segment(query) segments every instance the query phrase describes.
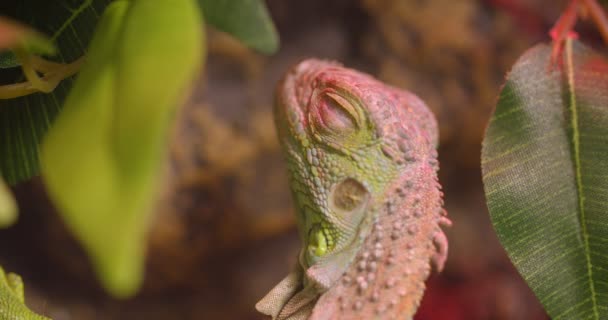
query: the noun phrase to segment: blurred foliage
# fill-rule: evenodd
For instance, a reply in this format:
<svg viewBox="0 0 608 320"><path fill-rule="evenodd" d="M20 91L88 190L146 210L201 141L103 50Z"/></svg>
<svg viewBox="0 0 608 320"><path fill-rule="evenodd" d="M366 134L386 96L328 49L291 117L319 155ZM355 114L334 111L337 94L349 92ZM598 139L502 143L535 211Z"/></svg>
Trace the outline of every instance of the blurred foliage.
<svg viewBox="0 0 608 320"><path fill-rule="evenodd" d="M4 181L0 177L0 228L3 228L9 226L15 222L17 217L17 210L15 202L13 198Z"/></svg>
<svg viewBox="0 0 608 320"><path fill-rule="evenodd" d="M174 115L202 61L203 44L202 21L194 1L155 0L151 1L114 1L106 10L98 26L88 53L88 60L67 99L64 108L46 137L42 149L42 163L43 173L49 192L67 223L89 252L106 288L116 296L132 295L140 285L143 269L145 238L148 222L160 185L166 151L167 134Z"/></svg>
<svg viewBox="0 0 608 320"><path fill-rule="evenodd" d="M271 54L277 52L279 45L279 40L277 32L263 0L198 0L203 10L206 22L221 30L234 36L248 46L265 54Z"/></svg>
<svg viewBox="0 0 608 320"><path fill-rule="evenodd" d="M7 133L0 136L0 160L0 169L7 182L11 185L39 174L38 147L46 132L61 108L72 81L63 81L53 92L46 94L41 93L10 100L0 100L0 125ZM26 0L17 3L16 15L19 19L28 23L34 28L49 35L58 48L57 59L62 62L72 62L83 55L93 32L97 20L110 0L100 0L76 1L65 0L48 2L37 0ZM199 0L200 6L211 24L221 30L229 33L253 48L265 53L275 52L278 47L278 36L263 1L257 0L227 1L219 0ZM27 47L34 53L50 53L49 43L36 33L30 32L36 37L31 37ZM13 67L19 65L14 55L5 51L0 56L0 64L4 67Z"/></svg>
<svg viewBox="0 0 608 320"><path fill-rule="evenodd" d="M556 319L602 319L608 317L608 261L605 256L608 245L608 227L605 223L608 210L608 142L608 98L605 93L608 86L608 60L579 43L568 40L562 60L552 66L550 46L540 44L526 52L517 62L508 76L484 139L482 154L483 180L492 221L502 244L513 262L545 307L550 316Z"/></svg>
<svg viewBox="0 0 608 320"><path fill-rule="evenodd" d="M90 253L106 288L118 296L133 294L141 281L148 221L159 191L167 152L168 132L177 108L188 94L188 88L202 61L204 31L199 11L203 12L218 29L230 33L256 50L269 53L278 49L278 37L263 1L244 1L237 3L222 1L189 1L174 3L163 1L113 1L107 12L103 9L110 1L89 0L77 5L69 1L46 3L30 0L16 4L18 17L36 28L52 34L51 40L57 44L59 61L72 61L83 55L97 20L103 11L105 19L95 30L95 40L87 51L87 61L79 78L62 107L63 101L72 83L66 80L51 94L36 94L0 102L0 123L7 134L0 136L0 171L11 185L38 174L38 144L44 138L42 163L44 177L51 196L69 226ZM3 213L7 224L16 214L9 192L0 195L6 199ZM10 51L2 53L3 66L7 68L19 66L20 62ZM30 40L27 44L29 54L50 53L32 46Z"/></svg>
<svg viewBox="0 0 608 320"><path fill-rule="evenodd" d="M9 185L25 180L39 173L38 149L44 135L59 112L72 83L72 79L67 79L59 84L52 93L38 93L10 100L0 100L0 127L4 131L0 136L0 171ZM71 62L81 57L84 53L94 31L94 25L110 0L73 1L69 0L52 1L24 0L15 3L15 18L48 36L57 48L56 60L60 62ZM19 82L24 78L20 73L13 73L13 82Z"/></svg>

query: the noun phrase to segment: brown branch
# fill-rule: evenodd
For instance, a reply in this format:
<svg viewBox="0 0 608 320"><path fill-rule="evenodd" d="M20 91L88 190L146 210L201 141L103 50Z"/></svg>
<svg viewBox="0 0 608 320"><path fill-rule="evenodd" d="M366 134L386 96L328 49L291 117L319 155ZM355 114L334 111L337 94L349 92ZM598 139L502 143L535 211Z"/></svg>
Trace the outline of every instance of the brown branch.
<svg viewBox="0 0 608 320"><path fill-rule="evenodd" d="M596 0L582 0L584 4L587 8L590 15L594 23L598 29L605 43L608 43L608 18L605 13L603 9Z"/></svg>
<svg viewBox="0 0 608 320"><path fill-rule="evenodd" d="M77 73L85 60L84 56L72 62L67 64L48 61L36 56L23 55L23 53L16 53L22 64L23 71L28 81L19 83L0 86L0 99L12 99L28 95L39 92L43 92L47 93L53 91L61 81ZM43 77L38 76L37 72L43 72Z"/></svg>

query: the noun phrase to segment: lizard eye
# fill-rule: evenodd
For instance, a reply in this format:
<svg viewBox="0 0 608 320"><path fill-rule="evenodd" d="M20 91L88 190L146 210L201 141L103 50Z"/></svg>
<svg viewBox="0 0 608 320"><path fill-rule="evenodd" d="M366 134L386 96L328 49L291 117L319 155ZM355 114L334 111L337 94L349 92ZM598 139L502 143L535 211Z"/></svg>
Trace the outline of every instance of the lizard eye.
<svg viewBox="0 0 608 320"><path fill-rule="evenodd" d="M358 115L354 106L344 98L334 92L324 91L318 95L316 101L313 101L313 105L311 109L311 120L316 129L322 132L331 133L350 133L359 128Z"/></svg>

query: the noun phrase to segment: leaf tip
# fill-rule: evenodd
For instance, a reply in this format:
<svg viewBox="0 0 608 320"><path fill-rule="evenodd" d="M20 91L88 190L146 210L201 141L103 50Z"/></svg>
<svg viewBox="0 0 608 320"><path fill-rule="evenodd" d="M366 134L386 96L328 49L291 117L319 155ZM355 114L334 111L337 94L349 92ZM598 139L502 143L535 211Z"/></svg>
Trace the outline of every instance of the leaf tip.
<svg viewBox="0 0 608 320"><path fill-rule="evenodd" d="M136 251L134 253L132 244L124 244L116 243L114 250L108 251L97 251L97 257L94 257L95 266L103 287L109 293L115 298L124 299L134 296L140 288L143 281L143 255ZM129 240L132 243L137 241ZM92 252L93 256L96 253Z"/></svg>
<svg viewBox="0 0 608 320"><path fill-rule="evenodd" d="M17 219L17 207L13 198L10 192L2 180L0 178L0 228L8 227L15 223Z"/></svg>

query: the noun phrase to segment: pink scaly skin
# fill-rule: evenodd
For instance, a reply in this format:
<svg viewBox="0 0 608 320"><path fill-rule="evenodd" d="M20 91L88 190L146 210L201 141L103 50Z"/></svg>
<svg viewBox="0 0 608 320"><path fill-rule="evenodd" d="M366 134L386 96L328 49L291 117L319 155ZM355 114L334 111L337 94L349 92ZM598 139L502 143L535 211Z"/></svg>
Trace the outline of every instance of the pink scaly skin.
<svg viewBox="0 0 608 320"><path fill-rule="evenodd" d="M446 235L441 229L436 231L433 237L433 242L437 250L431 259L431 261L437 272L441 272L443 270L445 263L447 259L448 249L448 241ZM453 224L447 217L440 217L438 223L440 226L449 227Z"/></svg>
<svg viewBox="0 0 608 320"><path fill-rule="evenodd" d="M447 257L447 239L441 228L451 224L446 215L437 176L438 164L437 157L438 129L433 115L421 100L409 92L386 85L367 75L344 67L336 63L310 59L295 66L278 86L275 108L275 119L290 175L290 185L296 206L298 226L303 246L296 269L255 306L258 310L278 320L312 319L319 320L348 319L411 319L418 308L432 266L441 271Z"/></svg>

